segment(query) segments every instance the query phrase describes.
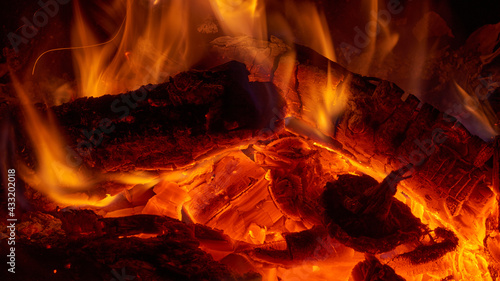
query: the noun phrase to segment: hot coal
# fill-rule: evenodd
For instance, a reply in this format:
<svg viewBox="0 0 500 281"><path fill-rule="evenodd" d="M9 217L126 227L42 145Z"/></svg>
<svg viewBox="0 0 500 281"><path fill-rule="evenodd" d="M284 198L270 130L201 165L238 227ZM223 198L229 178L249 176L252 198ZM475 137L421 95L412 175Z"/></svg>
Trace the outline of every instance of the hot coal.
<svg viewBox="0 0 500 281"><path fill-rule="evenodd" d="M370 176L345 174L339 176L338 180L327 183L325 190L322 195L322 203L325 210L325 219L330 235L346 245L358 251L375 254L389 251L400 245L411 241L416 242L421 238L426 228L419 219L413 216L409 207L394 198L395 186L391 186L378 182ZM378 194L372 192L376 190Z"/></svg>
<svg viewBox="0 0 500 281"><path fill-rule="evenodd" d="M365 261L359 263L353 268L352 273L352 277L354 281L383 281L387 280L398 281L404 281L405 279L395 273L395 271L390 266L381 264L377 258L373 256L367 255Z"/></svg>
<svg viewBox="0 0 500 281"><path fill-rule="evenodd" d="M447 217L453 224L467 235L473 235L474 231L468 224L464 224L462 217L481 215L494 195L489 186L491 182L491 159L493 155L493 145L472 134L448 112L442 112L412 95L405 92L393 83L384 80L362 76L351 72L334 62L329 60L308 48L300 46L288 46L275 37L269 43L248 38L221 37L212 42L214 52L222 62L232 59L244 62L251 73L250 78L256 81L270 81L281 89L287 101L291 117L311 126L322 129L322 133L331 139L324 142L346 157L378 173L388 173L408 164L413 164L412 177L402 183L401 188L413 198L419 198L419 202L428 209ZM336 94L336 89L343 88L348 92L348 98L340 115L330 116L330 128L319 128L317 118L318 110L322 108L323 95L328 84L332 85L331 90Z"/></svg>
<svg viewBox="0 0 500 281"><path fill-rule="evenodd" d="M25 280L110 280L124 274L138 280L254 280L261 277L258 273L251 272L240 274L234 273L227 267L213 260L211 256L199 248L201 241L223 241L229 238L218 231L198 224L187 224L171 218L145 215L116 218L102 218L89 211L67 210L49 214L36 212L26 215L23 219L25 234L21 234L16 244L18 259L17 268L29 269L16 272L16 277ZM158 234L146 239L130 236L144 233ZM25 231L29 229L36 230L29 233ZM7 249L2 248L2 253Z"/></svg>

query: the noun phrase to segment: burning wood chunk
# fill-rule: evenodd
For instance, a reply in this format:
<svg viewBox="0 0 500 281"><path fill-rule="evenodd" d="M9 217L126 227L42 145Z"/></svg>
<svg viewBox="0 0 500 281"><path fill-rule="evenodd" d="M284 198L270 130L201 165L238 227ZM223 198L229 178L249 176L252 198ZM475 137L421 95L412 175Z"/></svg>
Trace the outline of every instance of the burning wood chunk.
<svg viewBox="0 0 500 281"><path fill-rule="evenodd" d="M190 200L183 205L183 210L189 215L192 220L215 228L226 229L233 239L257 243L266 237L261 233L282 222L282 215L273 202L268 192L268 182L264 177L266 172L241 151L228 153L223 157L214 160L212 164L186 171L195 177L183 186L188 192Z"/></svg>
<svg viewBox="0 0 500 281"><path fill-rule="evenodd" d="M174 219L148 215L113 218L102 218L89 211L74 210L57 212L52 215L35 213L22 223L29 224L37 224L41 218L53 218L54 222L59 222L59 230L80 229L80 233L72 232L71 236L65 234L43 238L31 235L31 240L20 237L16 244L16 252L19 256L18 267L32 269L16 272L16 276L23 280L111 280L125 271L129 276L143 280L252 280L259 279L260 275L254 272L234 273L227 267L213 260L211 256L199 248L201 242L221 243L231 239L219 231L197 224L186 224ZM144 240L133 235L156 234ZM6 249L2 248L2 254Z"/></svg>
<svg viewBox="0 0 500 281"><path fill-rule="evenodd" d="M419 219L413 216L409 207L394 198L396 182L387 182L395 180L389 177L380 184L370 176L364 175L360 176L347 174L340 175L338 180L328 183L322 197L322 203L325 210L325 219L330 235L346 245L358 251L374 254L390 251L400 244L419 241L426 228Z"/></svg>
<svg viewBox="0 0 500 281"><path fill-rule="evenodd" d="M379 260L373 256L367 255L365 261L359 263L354 267L352 271L352 275L353 281L383 281L387 280L398 281L404 281L405 279L398 275L396 273L390 266L381 264Z"/></svg>
<svg viewBox="0 0 500 281"><path fill-rule="evenodd" d="M184 205L195 221L206 224L230 206L231 202L235 200L246 193L251 189L256 188L256 183L264 177L265 171L259 167L245 155L240 152L234 152L215 162L213 166L206 167L204 171L193 171L198 174L191 184L187 186L188 193L192 199Z"/></svg>
<svg viewBox="0 0 500 281"><path fill-rule="evenodd" d="M353 172L354 168L341 156L320 146L305 138L291 133L284 134L278 139L264 145L260 144L253 145L255 162L262 167L269 169L266 178L270 181L269 192L275 204L286 217L310 226L321 224L319 200L322 191L326 183L333 180L337 174Z"/></svg>
<svg viewBox="0 0 500 281"><path fill-rule="evenodd" d="M412 177L401 184L402 189L412 198L430 210L449 220L465 235L474 235L475 229L465 222L471 217L485 216L494 195L489 187L491 183L490 160L493 154L492 145L471 134L454 118L421 101L411 94L406 94L393 83L354 74L307 48L295 45L295 53L279 40L264 43L253 39L224 37L213 42L213 51L223 61L234 59L244 62L256 81L271 81L281 90L287 101L290 115L319 130L332 138L323 142L362 167L365 173L379 177L408 164L413 164ZM255 61L266 60L273 63L264 68L254 67Z"/></svg>
<svg viewBox="0 0 500 281"><path fill-rule="evenodd" d="M283 120L276 116L284 116L284 102L271 83L249 83L245 67L242 63L232 62L208 71L192 71L179 74L162 84L144 86L137 90L116 96L107 95L97 98L83 98L51 108L65 133L66 140L73 151L73 156L88 166L106 171L155 169L169 169L183 167L211 154L230 147L243 145L253 139L264 139L282 127Z"/></svg>
<svg viewBox="0 0 500 281"><path fill-rule="evenodd" d="M301 138L293 137L284 137L270 143L264 147L255 146L255 159L256 163L264 167L270 168L269 178L271 181L269 191L275 203L283 214L292 219L297 221L312 222L318 217L315 203L319 197L320 193L320 187L323 186L326 179L323 175L323 169L320 164L319 157L314 156L319 152Z"/></svg>
<svg viewBox="0 0 500 281"><path fill-rule="evenodd" d="M456 249L458 245L458 237L451 231L439 227L434 230L436 237L436 241L428 245L420 245L416 248L410 252L402 254L396 257L396 259L402 260L407 262L413 265L420 264L428 262L433 261L443 256L447 253Z"/></svg>
<svg viewBox="0 0 500 281"><path fill-rule="evenodd" d="M59 219L49 214L44 213L40 212L32 212L23 215L22 222L17 227L17 237L21 239L33 239L34 241L38 241L42 244L45 244L52 240L56 237L60 237L65 234L64 230L62 228L63 222Z"/></svg>
<svg viewBox="0 0 500 281"><path fill-rule="evenodd" d="M323 226L319 225L310 229L299 232L283 234L285 241L273 242L257 246L248 253L253 259L274 264L288 266L294 266L307 261L319 261L328 260L334 262L337 260L347 259L352 250L329 236L327 231Z"/></svg>

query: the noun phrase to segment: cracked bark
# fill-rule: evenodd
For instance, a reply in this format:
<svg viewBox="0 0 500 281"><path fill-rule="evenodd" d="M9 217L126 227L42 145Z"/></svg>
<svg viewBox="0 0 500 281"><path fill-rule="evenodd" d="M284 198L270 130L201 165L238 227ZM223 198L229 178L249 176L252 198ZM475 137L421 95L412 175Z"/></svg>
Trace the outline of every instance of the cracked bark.
<svg viewBox="0 0 500 281"><path fill-rule="evenodd" d="M39 113L45 117L48 111L53 112L62 130L62 134L71 150L72 161L78 164L78 159L87 168L104 171L155 170L181 168L228 148L234 147L268 137L264 132L271 124L277 131L283 124L282 119L277 119L273 109L283 112L284 103L271 83L249 82L245 66L237 62L231 62L215 69L204 71L191 71L178 74L165 83L157 85L146 85L137 90L115 96L109 95L96 98L83 98L49 109L39 105ZM33 149L30 145L19 149L31 165L36 165L36 159L32 159Z"/></svg>
<svg viewBox="0 0 500 281"><path fill-rule="evenodd" d="M121 275L123 268L129 276L141 280L253 280L261 278L258 273L250 272L243 274L236 273L229 267L213 259L211 255L200 249L200 245L210 248L210 245L227 245L231 247L231 240L220 231L198 224L187 224L171 218L148 215L142 215L114 218L103 218L87 210L63 210L49 214L34 212L25 214L19 227L18 239L16 242L17 268L30 268L30 270L18 270L15 275L22 280L110 280L115 276L114 271ZM147 239L132 236L145 233L155 236ZM7 255L7 247L3 247L0 252ZM36 233L32 229L42 229Z"/></svg>
<svg viewBox="0 0 500 281"><path fill-rule="evenodd" d="M251 69L250 79L254 81L271 82L279 88L287 101L288 115L299 122L288 121L287 129L298 131L292 124L303 122L317 128L316 115L324 99L323 94L330 80L333 92L342 83L346 83L349 96L342 114L339 118L331 118L331 128L321 132L330 138L330 143L324 143L369 170L375 172L375 176L385 175L409 163L414 163L413 176L401 183L403 191L432 211L438 212L443 216L447 217L466 235L475 233L473 227L462 222L467 220L466 216L484 216L489 201L494 197L489 187L491 183L491 160L493 153L492 145L471 134L454 118L421 101L413 95L406 93L391 82L357 75L305 47L295 45L294 50L278 39L272 38L268 43L248 38L220 37L212 42L214 57L218 57L217 64L229 60L237 60L249 65L248 57L252 54L263 67ZM274 61L279 55L279 61L277 69L266 67L269 61ZM232 52L227 52L230 45ZM262 50L265 44L267 51ZM239 52L234 49L238 46Z"/></svg>

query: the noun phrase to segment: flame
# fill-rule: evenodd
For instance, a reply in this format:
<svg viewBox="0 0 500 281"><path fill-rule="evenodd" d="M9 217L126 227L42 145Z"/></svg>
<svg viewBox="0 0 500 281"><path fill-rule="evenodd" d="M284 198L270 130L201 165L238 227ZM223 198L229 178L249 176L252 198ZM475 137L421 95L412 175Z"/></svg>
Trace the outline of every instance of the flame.
<svg viewBox="0 0 500 281"><path fill-rule="evenodd" d="M210 3L217 18L223 29L227 35L237 36L244 35L250 36L259 39L267 39L266 15L264 2L261 0L210 0Z"/></svg>
<svg viewBox="0 0 500 281"><path fill-rule="evenodd" d="M139 183L156 183L155 177L144 173L135 172L123 174L92 175L89 171L82 171L72 158L71 148L65 144L50 108L47 108L48 122L44 122L45 118L34 106L28 96L27 91L28 85L22 85L17 77L13 76L13 84L22 106L25 116L26 131L31 142L36 161L36 166L32 167L20 162L20 173L24 181L56 202L64 206L75 205L85 205L97 207L103 207L114 201L115 197L108 194L104 198L100 195L91 193L92 189L102 182L109 181L131 185Z"/></svg>
<svg viewBox="0 0 500 281"><path fill-rule="evenodd" d="M323 92L323 100L320 106L318 106L318 113L317 122L318 128L324 132L331 132L334 125L345 109L347 105L347 103L349 96L349 92L346 86L349 84L350 78L345 79L341 84L335 85L332 77L335 77L332 75L328 75L326 86ZM328 73L332 72L331 71L331 65L329 62L328 69Z"/></svg>
<svg viewBox="0 0 500 281"><path fill-rule="evenodd" d="M268 193L269 173L256 165L240 152L227 151L183 170L157 175L138 173L113 173L105 175L93 175L70 164L65 143L53 117L46 124L29 99L25 87L13 78L15 87L26 115L26 129L33 144L37 167L22 166L21 173L26 182L60 204L104 208L123 199L129 200L130 195L127 188L121 193L105 196L89 195L95 186L106 181L118 182L130 186L139 185L138 190L145 191L153 187L154 195L143 205L109 211L106 216L123 216L137 213L161 215L203 223L211 227L225 229L230 238L256 245L284 241L282 233L308 229L303 224L286 219L273 202ZM188 69L195 64L203 52L197 52L198 40L193 32L191 1L174 0L170 1L153 0L144 2L129 0L113 0L100 6L107 16L86 18L88 12L80 2L75 1L75 19L72 36L72 48L73 55L79 96L100 96L106 94L116 94L137 88L143 84L163 82L168 76ZM267 41L269 22L283 29L285 41L304 44L333 61L337 58L326 17L314 4L285 2L285 15L268 17L263 0L209 0L205 1L195 1L205 7L211 7L225 34L234 36L245 35ZM463 280L483 280L490 277L483 242L487 234L485 226L488 212L473 220L476 232L474 237L468 237L449 221L447 216L429 211L417 199L399 191L397 199L407 204L415 215L431 228L446 227L459 235L460 244L457 250L446 255L434 264L436 268L416 268L414 278L406 268L395 266L396 271L410 280L422 280L425 271L428 277L444 278L443 274L450 273ZM323 132L330 132L337 119L345 109L351 94L347 87L351 77L334 79L335 75L326 75L326 80L307 79L299 86L308 93L304 102L304 118ZM341 261L334 259L322 262L307 262L288 268L278 267L261 269L265 280L304 278L330 280L346 280L353 266L365 257L351 250ZM362 63L352 65L362 74L368 73L371 67L385 59L398 43L399 37L379 15L381 10L377 0L370 0L368 6L371 25L366 29L368 45L363 50ZM491 117L477 106L477 101L455 82L454 84L466 110L482 125L481 130L491 137L499 133L492 125ZM227 178L215 179L216 169L215 164L221 161L232 161L231 157L240 161L230 173L224 174ZM352 161L359 171L370 175L380 181L387 175ZM423 67L422 59L426 52L425 39L417 50L416 70L420 73ZM209 208L208 201L215 198L225 200L225 204L215 211ZM225 188L235 188L242 185L234 197L224 196ZM252 174L253 178L243 185L237 171L243 175ZM488 210L494 210L494 200L490 200ZM97 30L91 21L96 21L102 28ZM315 143L319 147L334 151L323 144ZM294 23L295 18L299 18L299 24ZM328 72L334 71L329 64ZM205 188L204 194L198 190ZM287 71L291 73L293 65Z"/></svg>
<svg viewBox="0 0 500 281"><path fill-rule="evenodd" d="M84 17L85 11L77 0L74 6L75 19L72 36L72 46L89 46L73 49L75 71L78 75L79 95L84 96L100 96L106 94L116 94L137 88L148 83L159 83L171 75L189 68L198 57L193 48L194 38L189 20L188 2L178 0L161 2L157 1L146 3L129 0L115 0L108 4L102 4L101 8L106 14L106 19L93 16L92 21L99 20L104 30L111 38L108 42L100 45L99 32L92 29L93 25Z"/></svg>
<svg viewBox="0 0 500 281"><path fill-rule="evenodd" d="M337 77L337 75L332 75L332 69L329 63L327 72L330 74L320 76L306 71L303 74L299 68L299 75L304 75L301 80L299 91L303 93L302 97L303 111L301 116L311 127L315 127L321 131L327 133L332 131L338 119L346 109L349 98L351 94L348 88L350 77Z"/></svg>
<svg viewBox="0 0 500 281"><path fill-rule="evenodd" d="M323 12L319 10L315 4L309 2L301 3L290 1L286 1L284 13L288 21L288 26L279 25L281 29L288 30L288 38L294 38L294 41L298 43L306 46L314 50L322 55L332 61L337 61L335 50L329 26Z"/></svg>
<svg viewBox="0 0 500 281"><path fill-rule="evenodd" d="M76 197L71 198L73 193L84 190L92 180L84 174L80 173L70 165L68 165L68 154L64 150L65 145L57 127L54 122L43 123L43 118L35 108L29 99L27 94L17 78L13 76L13 83L26 116L26 130L32 143L38 164L35 171L24 164L21 169L21 175L28 184L36 187L42 192L49 195L54 201L68 204L88 202L80 197L81 194Z"/></svg>
<svg viewBox="0 0 500 281"><path fill-rule="evenodd" d="M274 13L268 14L264 1L260 0L210 0L214 12L226 35L237 36L245 35L260 40L267 40L270 33L267 26L272 26L281 39L290 43L294 42L311 48L331 60L336 62L336 56L334 46L329 27L324 14L314 3L301 3L290 1L283 2L284 10L281 14ZM301 21L296 21L298 17Z"/></svg>
<svg viewBox="0 0 500 281"><path fill-rule="evenodd" d="M460 100L460 104L464 108L461 110L455 110L449 114L456 116L460 122L470 125L468 127L472 134L477 135L483 139L492 141L499 134L498 125L498 118L494 112L488 108L487 101L480 101L476 95L472 95L468 93L455 81L452 81Z"/></svg>
<svg viewBox="0 0 500 281"><path fill-rule="evenodd" d="M381 65L384 66L383 62L390 57L391 53L398 43L400 38L400 34L392 30L391 25L391 20L393 16L391 14L384 5L379 5L379 0L363 0L361 7L368 7L367 12L363 13L366 20L359 22L363 23L354 27L354 46L349 45L340 47L347 59L347 67L357 73L364 75L372 76L373 70ZM384 73L388 70L377 70L376 73ZM356 54L351 59L351 53Z"/></svg>

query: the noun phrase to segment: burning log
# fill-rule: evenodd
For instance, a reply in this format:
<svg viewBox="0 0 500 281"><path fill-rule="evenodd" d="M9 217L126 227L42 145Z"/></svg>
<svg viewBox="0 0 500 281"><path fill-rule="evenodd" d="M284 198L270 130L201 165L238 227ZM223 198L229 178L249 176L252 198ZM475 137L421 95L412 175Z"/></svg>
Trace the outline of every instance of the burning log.
<svg viewBox="0 0 500 281"><path fill-rule="evenodd" d="M347 259L352 250L329 236L327 229L320 225L310 229L294 233L283 233L285 241L272 242L258 246L253 249L244 251L254 259L268 263L286 266L294 266L301 262L314 261L316 262L325 260L328 261Z"/></svg>
<svg viewBox="0 0 500 281"><path fill-rule="evenodd" d="M192 71L178 74L165 83L157 85L146 85L137 90L117 96L108 95L97 98L82 98L50 109L59 121L65 135L66 142L71 148L71 161L78 164L83 162L86 166L107 171L174 169L185 166L214 153L232 147L244 145L252 139L264 139L283 125L282 119L276 116L283 116L284 103L271 83L249 83L245 67L240 63L232 62L208 71Z"/></svg>
<svg viewBox="0 0 500 281"><path fill-rule="evenodd" d="M254 280L261 277L257 273L235 274L228 267L213 260L211 256L199 248L200 245L228 243L230 239L221 232L196 224L186 224L172 218L145 215L116 218L102 218L89 211L78 211L60 211L53 214L32 213L23 218L23 230L37 229L41 231L21 234L16 244L16 251L19 256L18 267L33 269L16 272L16 276L24 280L42 279L47 280L73 280L83 278L87 280L110 280L125 271L129 277L144 280ZM133 235L155 234L147 240ZM46 226L39 229L40 223Z"/></svg>
<svg viewBox="0 0 500 281"><path fill-rule="evenodd" d="M254 81L272 81L282 92L288 102L289 113L297 122L290 118L287 128L293 131L300 130L293 124L302 122L319 129L323 134L323 143L349 158L367 173L379 177L408 164L413 165L411 178L402 183L403 190L430 210L450 219L466 235L474 235L476 230L467 223L471 218L484 216L493 196L489 186L491 182L491 159L494 150L492 145L471 134L454 118L421 101L413 95L406 93L390 82L354 74L307 48L296 45L296 52L274 37L269 43L247 38L222 37L213 41L213 51L219 58L218 63L234 59L245 63ZM338 97L337 102L342 104L341 109L337 108L323 114L319 114L324 107L332 104L331 95Z"/></svg>
<svg viewBox="0 0 500 281"><path fill-rule="evenodd" d="M396 257L395 260L400 260L405 261L413 265L433 261L443 256L447 253L456 249L459 241L457 236L451 231L439 227L434 230L436 237L439 241L435 243L428 245L420 245L410 252L402 254Z"/></svg>
<svg viewBox="0 0 500 281"><path fill-rule="evenodd" d="M284 137L270 143L265 147L254 146L255 150L254 156L256 163L264 167L270 168L269 178L271 181L269 188L269 192L274 202L281 212L291 219L311 224L320 224L318 203L322 188L327 181L333 177L322 167L318 155L319 151L300 138L296 137ZM334 161L339 159L331 159Z"/></svg>
<svg viewBox="0 0 500 281"><path fill-rule="evenodd" d="M354 281L368 281L381 281L385 280L404 281L405 279L395 273L395 271L390 266L381 264L379 260L375 256L367 255L365 261L359 263L353 268L352 273L352 277Z"/></svg>
<svg viewBox="0 0 500 281"><path fill-rule="evenodd" d="M338 180L327 184L322 196L322 205L325 210L325 219L330 235L346 245L358 251L374 254L390 251L399 245L411 242L418 242L426 231L426 227L411 212L408 206L393 198L397 186L388 184L390 176L380 184L370 176L364 175L360 176L347 174L340 175Z"/></svg>

